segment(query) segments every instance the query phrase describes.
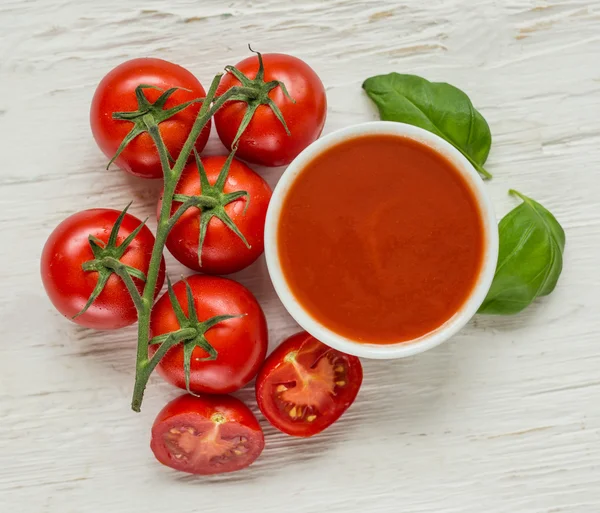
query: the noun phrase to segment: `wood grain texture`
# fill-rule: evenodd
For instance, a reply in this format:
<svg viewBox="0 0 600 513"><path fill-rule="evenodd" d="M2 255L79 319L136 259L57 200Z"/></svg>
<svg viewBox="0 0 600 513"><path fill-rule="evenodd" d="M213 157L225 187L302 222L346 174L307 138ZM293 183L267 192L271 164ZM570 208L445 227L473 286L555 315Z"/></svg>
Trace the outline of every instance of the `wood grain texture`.
<svg viewBox="0 0 600 513"><path fill-rule="evenodd" d="M597 513L600 509L600 72L600 3L596 0L261 0L145 1L3 0L0 5L0 203L2 207L0 255L0 320L4 335L0 350L0 511L36 513L127 513L143 511L278 513L334 512L431 513ZM133 378L135 328L107 334L80 329L60 318L43 294L37 264L45 237L62 218L79 209L100 206L121 208L134 198L132 212L141 217L153 212L159 186L104 169L105 160L91 138L87 114L94 87L107 70L133 56L155 56L181 63L207 83L215 72L245 56L247 41L260 50L294 53L314 66L328 88L329 108L326 131L377 117L359 86L367 76L392 71L415 73L462 87L489 122L495 139L487 167L496 177L488 185L500 217L517 203L506 194L511 186L540 201L555 214L567 231L565 269L557 290L521 315L509 318L477 317L449 343L417 357L393 362L364 362L366 378L359 399L339 424L313 440L296 440L280 435L263 422L268 439L266 451L252 469L229 476L199 479L174 473L156 464L148 447L150 426L158 409L178 392L153 378L142 413L136 416L128 408ZM297 328L274 295L262 260L235 277L255 292L268 315L272 347ZM176 276L184 270L168 257L169 271ZM213 132L209 153L223 152ZM273 185L282 169L263 171ZM250 389L238 394L255 407Z"/></svg>

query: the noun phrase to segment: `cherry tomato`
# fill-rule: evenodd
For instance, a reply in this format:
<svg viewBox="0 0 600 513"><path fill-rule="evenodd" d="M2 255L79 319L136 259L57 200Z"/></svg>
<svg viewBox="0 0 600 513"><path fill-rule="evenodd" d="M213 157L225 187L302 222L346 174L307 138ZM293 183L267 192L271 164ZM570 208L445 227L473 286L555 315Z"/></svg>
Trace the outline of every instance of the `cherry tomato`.
<svg viewBox="0 0 600 513"><path fill-rule="evenodd" d="M99 84L93 97L90 114L92 133L99 147L108 158L113 158L123 140L135 125L130 121L113 119L113 113L137 111L139 107L135 92L136 87L143 84L153 86L160 89L146 88L143 93L149 102L154 103L164 91L172 87L181 87L169 97L164 106L166 110L193 99L205 97L205 90L198 80L187 70L180 66L164 60L153 58L139 58L124 62L108 73ZM134 138L115 161L120 168L134 175L145 178L160 178L163 174L157 150L150 135L145 131ZM194 103L159 124L160 133L167 148L173 158L177 158L201 107L201 103ZM204 129L194 145L199 153L205 147L210 132L210 122Z"/></svg>
<svg viewBox="0 0 600 513"><path fill-rule="evenodd" d="M196 397L186 394L171 401L159 413L152 427L151 449L159 462L173 469L194 474L207 475L231 472L246 468L256 460L264 448L264 436L256 418L247 406L239 400L230 396L210 396Z"/></svg>
<svg viewBox="0 0 600 513"><path fill-rule="evenodd" d="M196 207L189 208L175 224L168 237L166 244L168 249L178 261L192 269L210 274L227 274L239 271L252 263L264 252L264 229L266 213L271 196L271 190L268 184L255 172L239 160L234 159L231 163L223 191L226 194L245 190L248 195L225 205L225 211L247 240L249 247L221 220L215 217L210 219L202 248L202 265L199 264L198 251L200 212ZM176 189L176 193L196 197L201 191L200 181L196 162L190 162L184 170ZM227 159L224 155L201 158L210 185L214 185ZM176 211L180 204L174 202L171 214Z"/></svg>
<svg viewBox="0 0 600 513"><path fill-rule="evenodd" d="M204 347L196 346L191 354L190 367L190 390L195 393L211 393L220 394L233 392L241 388L254 378L265 357L268 343L268 336L266 320L260 305L250 291L237 282L225 278L200 275L194 275L187 278L192 294L199 323L216 316L225 315L239 316L222 321L205 332L206 341L218 352L215 360L205 360L210 355ZM184 366L184 345L194 340L180 343L169 350L159 363L157 369L159 373L165 380L178 387L186 389ZM153 337L179 330L180 326L167 292L156 303L152 311L150 328ZM185 282L182 280L173 285L173 290L184 313L189 317ZM157 345L150 345L150 355L157 351Z"/></svg>
<svg viewBox="0 0 600 513"><path fill-rule="evenodd" d="M41 273L43 284L52 303L62 315L85 327L99 329L118 329L129 325L137 321L137 314L134 304L122 279L115 274L110 275L104 289L84 314L72 319L83 308L98 282L99 273L95 271L84 271L81 265L95 258L88 238L91 234L106 245L111 231L121 212L110 209L92 209L79 212L69 217L59 224L49 237L43 249L41 260ZM147 274L155 238L145 225L127 248L120 261L124 264L135 268ZM118 247L142 222L132 215L126 214L120 227L116 243ZM159 292L164 280L165 267L162 259L155 294ZM145 284L140 280L132 278L141 294Z"/></svg>
<svg viewBox="0 0 600 513"><path fill-rule="evenodd" d="M362 382L362 366L358 358L330 348L305 332L300 332L288 338L268 357L257 378L256 385L256 394L259 408L272 425L287 434L303 437L309 437L324 430L332 424L346 411L356 398Z"/></svg>
<svg viewBox="0 0 600 513"><path fill-rule="evenodd" d="M327 105L325 89L319 77L305 62L293 56L281 54L262 54L264 65L264 82L279 81L283 83L295 103L286 97L281 87L276 87L269 92L269 96L280 109L291 135L287 134L285 128L268 105L263 104L258 107L252 119L239 140L239 146L236 156L247 161L267 166L276 166L287 165L305 148L320 136L325 122ZM241 101L232 101L225 104L215 115L215 123L219 137L225 146L230 149L248 107L246 103ZM250 79L255 79L259 66L258 56L252 56L238 63L235 67ZM217 94L220 95L232 87L240 85L240 81L228 72L222 79Z"/></svg>

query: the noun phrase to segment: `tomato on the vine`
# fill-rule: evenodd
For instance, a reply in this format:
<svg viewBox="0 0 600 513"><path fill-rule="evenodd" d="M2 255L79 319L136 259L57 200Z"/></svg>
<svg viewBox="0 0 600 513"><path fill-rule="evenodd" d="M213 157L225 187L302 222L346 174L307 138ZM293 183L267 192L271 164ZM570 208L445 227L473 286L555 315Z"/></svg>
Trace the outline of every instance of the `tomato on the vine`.
<svg viewBox="0 0 600 513"><path fill-rule="evenodd" d="M255 82L260 69L259 55L246 58L228 70L221 80L217 94L221 95L231 88L241 84L242 74L249 79L248 86L255 89L259 100L227 102L214 116L215 124L219 136L224 145L230 149L246 112L251 108L253 102L270 99L279 110L289 130L289 135L271 105L264 103L258 105L249 124L238 141L237 157L250 162L268 166L279 166L288 164L306 147L319 137L324 127L327 105L325 89L320 79L313 69L303 61L293 56L282 54L263 54L262 58L264 65L264 79ZM289 98L281 85L270 87L276 82L283 84L289 94Z"/></svg>
<svg viewBox="0 0 600 513"><path fill-rule="evenodd" d="M266 360L258 375L256 383L256 394L259 408L272 425L287 434L303 437L309 437L322 431L332 424L350 407L357 395L362 383L362 367L359 358L330 348L304 331L287 338Z"/></svg>
<svg viewBox="0 0 600 513"><path fill-rule="evenodd" d="M151 449L159 462L173 469L194 474L207 475L237 471L249 466L258 458L264 447L264 435L256 418L247 406L239 400L230 396L210 396L196 397L186 394L173 400L166 405L157 416L152 428Z"/></svg>
<svg viewBox="0 0 600 513"><path fill-rule="evenodd" d="M137 58L122 63L107 74L98 85L91 104L90 117L92 132L97 144L108 158L113 158L124 140L138 122L141 131L144 127L143 114L145 109L140 109L139 100L136 96L136 88L141 85L146 86L141 93L150 104L156 103L162 95L171 88L179 88L169 95L165 103L159 102L154 108L157 113L166 111L186 102L205 97L205 90L195 76L183 67L161 59L151 58ZM131 140L116 159L115 163L122 169L134 175L145 178L160 178L163 174L158 152L149 132L142 131ZM160 134L172 158L176 159L193 125L201 106L201 102L195 102L158 124ZM210 131L210 121L201 133L195 144L195 148L199 152L205 147ZM113 119L113 113L128 113L140 111L140 115L135 119Z"/></svg>
<svg viewBox="0 0 600 513"><path fill-rule="evenodd" d="M93 261L96 257L90 241L90 236L101 242L100 251L108 246L113 227L117 224L118 233L114 244L116 251L121 246L123 255L118 259L124 265L147 274L155 238L148 227L144 225L130 242L125 241L141 225L141 221L132 215L109 209L89 209L72 215L60 223L51 234L44 247L41 258L41 273L43 284L52 303L61 314L82 326L98 329L118 329L129 325L137 321L137 313L132 299L121 277L114 273L110 274L102 290L85 312L73 319L83 309L96 287L101 276L99 271L84 270L82 266ZM163 258L160 266L155 295L160 291L164 281L165 267ZM141 295L145 283L138 278L132 277L134 284ZM119 225L119 219L122 215L122 220ZM128 244L126 248L120 245Z"/></svg>
<svg viewBox="0 0 600 513"><path fill-rule="evenodd" d="M190 330L190 336L168 350L156 368L165 380L178 387L186 389L185 363L189 364L189 391L196 393L211 393L220 394L234 392L248 383L256 374L265 357L268 343L268 334L265 316L258 302L249 290L239 283L225 278L200 275L193 275L173 285L172 291L186 319L184 326L167 292L157 301L152 310L150 329L153 338L186 328ZM186 283L189 287L194 312L190 312ZM150 357L156 353L159 344L151 344ZM220 316L231 316L213 324Z"/></svg>
<svg viewBox="0 0 600 513"><path fill-rule="evenodd" d="M210 274L228 274L239 271L252 263L264 252L264 229L266 213L271 196L271 190L268 184L255 172L239 160L233 159L229 167L227 177L221 189L213 194L216 199L216 207L200 209L195 207L188 208L174 225L167 239L166 246L177 260L192 269ZM184 170L176 188L176 194L191 196L203 194L197 162L190 162ZM224 156L201 157L201 165L211 186L215 185L222 170L227 164L228 157ZM208 224L202 246L202 258L200 263L198 252L199 238L202 216L209 216ZM244 191L248 194L228 202L228 195ZM227 223L232 222L245 239L246 243ZM180 203L174 202L170 215L176 211ZM222 208L229 219L223 219ZM157 207L160 212L161 201Z"/></svg>

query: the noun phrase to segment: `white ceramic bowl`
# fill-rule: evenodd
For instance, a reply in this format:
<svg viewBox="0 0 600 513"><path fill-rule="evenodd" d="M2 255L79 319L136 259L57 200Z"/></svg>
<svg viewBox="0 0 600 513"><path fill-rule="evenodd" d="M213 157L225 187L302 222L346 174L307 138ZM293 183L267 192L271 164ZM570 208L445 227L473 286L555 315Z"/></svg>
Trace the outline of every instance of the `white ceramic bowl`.
<svg viewBox="0 0 600 513"><path fill-rule="evenodd" d="M265 229L265 255L270 276L277 294L287 310L300 326L316 338L331 347L356 356L379 359L401 358L417 354L437 346L457 333L474 315L482 303L491 285L497 263L498 245L498 231L494 210L485 190L483 181L468 160L453 146L438 136L415 126L395 122L377 121L347 127L326 135L309 146L291 163L280 179L274 191L267 213ZM277 237L280 214L283 202L291 186L298 175L314 157L331 147L351 138L368 134L383 134L407 137L425 144L449 160L466 180L473 192L481 212L484 231L484 253L482 266L471 293L461 308L447 321L435 330L416 339L393 344L372 344L354 341L330 330L314 318L296 299L285 279L279 259Z"/></svg>

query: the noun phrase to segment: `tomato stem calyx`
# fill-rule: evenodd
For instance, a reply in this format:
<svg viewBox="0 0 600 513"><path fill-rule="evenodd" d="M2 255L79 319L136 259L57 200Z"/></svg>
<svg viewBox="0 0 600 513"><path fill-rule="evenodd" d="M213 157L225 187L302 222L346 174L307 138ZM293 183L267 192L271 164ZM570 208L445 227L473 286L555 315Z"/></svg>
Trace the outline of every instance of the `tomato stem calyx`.
<svg viewBox="0 0 600 513"><path fill-rule="evenodd" d="M117 274L123 281L138 311L142 308L142 299L132 277L146 283L146 275L139 269L123 264L120 260L135 238L145 225L147 219L142 222L121 244L117 244L117 237L124 218L131 204L131 201L120 213L111 230L108 241L105 243L91 234L88 239L94 258L82 264L82 269L87 272L98 272L97 283L83 308L72 318L76 318L86 312L103 290L112 274Z"/></svg>
<svg viewBox="0 0 600 513"><path fill-rule="evenodd" d="M167 276L168 292L170 301L177 320L180 326L180 330L158 337L159 340L151 339L150 344L157 343L161 344L158 351L153 357L151 361L155 359L165 345L169 346L159 358L156 363L165 355L166 351L178 343L183 343L184 369L186 388L189 393L194 394L190 389L190 379L192 354L197 347L205 351L207 356L200 358L196 357L196 361L211 361L217 359L218 353L206 338L205 334L215 326L230 319L242 317L238 315L218 315L203 321L199 321L192 291L188 281L184 279L186 290L187 308L188 314L186 315L174 292L170 279Z"/></svg>
<svg viewBox="0 0 600 513"><path fill-rule="evenodd" d="M179 90L187 90L182 88L174 87L170 88L163 92L160 96L154 103L150 103L144 93L144 89L155 89L160 91L164 91L158 87L142 84L136 88L135 92L138 103L138 110L134 111L120 112L116 112L112 114L113 119L132 122L133 126L130 131L122 141L115 154L109 162L106 169L115 161L130 142L142 133L155 130L159 137L161 137L157 126L162 122L170 118L194 103L203 102L205 98L194 99L180 104L168 109L164 109L165 104L172 94ZM174 163L174 159L168 155L170 161Z"/></svg>
<svg viewBox="0 0 600 513"><path fill-rule="evenodd" d="M235 148L230 154L224 164L214 185L210 184L204 167L198 154L194 148L195 160L200 179L201 193L196 196L189 196L175 193L173 201L181 204L169 221L170 230L174 225L187 210L192 207L199 209L200 220L199 225L198 254L198 264L202 266L202 249L210 220L214 217L220 220L234 233L240 238L247 248L251 247L242 233L226 211L224 206L245 197L244 215L246 213L250 200L249 194L245 191L237 191L230 193L224 193L223 191L230 167L235 154Z"/></svg>
<svg viewBox="0 0 600 513"><path fill-rule="evenodd" d="M236 149L238 141L250 123L257 109L262 105L267 105L282 124L288 136L292 135L291 134L281 111L274 101L269 97L269 93L274 89L279 87L288 100L295 104L295 100L290 95L284 83L277 80L266 82L264 80L264 66L261 53L253 50L249 44L249 50L258 56L259 67L254 79L250 79L239 70L233 66L226 66L225 70L236 78L241 83L241 87L238 93L231 98L230 101L241 101L247 103L247 108L231 146Z"/></svg>

